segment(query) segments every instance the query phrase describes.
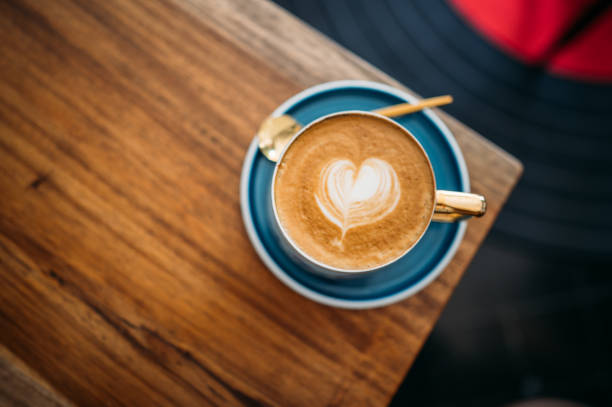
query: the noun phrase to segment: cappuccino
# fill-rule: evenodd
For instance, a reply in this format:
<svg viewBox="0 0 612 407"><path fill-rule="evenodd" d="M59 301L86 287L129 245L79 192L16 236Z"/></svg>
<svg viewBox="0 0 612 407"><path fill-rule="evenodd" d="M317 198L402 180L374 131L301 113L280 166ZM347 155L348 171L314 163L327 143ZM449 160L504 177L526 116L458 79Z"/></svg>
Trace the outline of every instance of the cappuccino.
<svg viewBox="0 0 612 407"><path fill-rule="evenodd" d="M421 146L408 132L390 120L372 115L358 114L331 116L307 128L288 148L278 165L274 186L274 203L281 226L293 244L309 257L327 266L345 270L363 270L383 265L402 255L419 240L430 222L435 202L435 183L430 163Z"/></svg>

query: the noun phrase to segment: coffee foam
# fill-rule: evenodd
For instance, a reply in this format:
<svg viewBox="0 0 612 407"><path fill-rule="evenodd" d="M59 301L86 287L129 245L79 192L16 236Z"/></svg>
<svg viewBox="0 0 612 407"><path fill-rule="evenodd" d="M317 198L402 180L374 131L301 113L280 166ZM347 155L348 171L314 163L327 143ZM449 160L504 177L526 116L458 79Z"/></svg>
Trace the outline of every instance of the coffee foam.
<svg viewBox="0 0 612 407"><path fill-rule="evenodd" d="M339 115L315 124L299 136L286 151L279 165L274 186L274 198L277 214L282 227L294 244L307 255L324 264L341 269L358 270L374 267L388 262L401 255L419 239L429 222L434 203L435 186L430 165L417 142L400 128L384 119L365 115Z"/></svg>
<svg viewBox="0 0 612 407"><path fill-rule="evenodd" d="M356 175L357 168L353 162L345 159L331 160L322 170L319 176L318 188L315 193L315 199L319 208L325 217L340 228L342 233L339 241L340 245L346 233L350 228L375 222L392 212L400 199L401 193L397 176L392 166L385 161L378 158L369 157L363 162Z"/></svg>

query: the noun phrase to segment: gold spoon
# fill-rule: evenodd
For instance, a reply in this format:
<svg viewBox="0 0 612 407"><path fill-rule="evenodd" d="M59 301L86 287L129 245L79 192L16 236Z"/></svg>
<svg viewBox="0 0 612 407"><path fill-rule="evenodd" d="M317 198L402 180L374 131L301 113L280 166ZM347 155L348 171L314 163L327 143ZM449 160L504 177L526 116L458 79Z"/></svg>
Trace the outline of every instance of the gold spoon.
<svg viewBox="0 0 612 407"><path fill-rule="evenodd" d="M282 115L277 117L268 117L261 125L256 135L259 140L259 149L271 162L277 162L284 147L302 127L294 118L288 115ZM389 117L396 117L416 112L426 108L444 105L452 103L452 96L445 95L421 100L419 103L415 104L404 103L375 110L373 112Z"/></svg>

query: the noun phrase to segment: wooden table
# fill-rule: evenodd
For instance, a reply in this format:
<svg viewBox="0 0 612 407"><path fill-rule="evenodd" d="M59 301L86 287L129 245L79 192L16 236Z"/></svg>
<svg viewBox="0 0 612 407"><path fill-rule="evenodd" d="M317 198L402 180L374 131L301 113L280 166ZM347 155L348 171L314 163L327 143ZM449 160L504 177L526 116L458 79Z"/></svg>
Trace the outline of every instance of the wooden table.
<svg viewBox="0 0 612 407"><path fill-rule="evenodd" d="M7 404L68 405L306 405L383 405L389 402L521 173L519 162L448 115L438 112L454 133L467 159L473 191L487 195L490 209L484 218L471 221L459 252L441 276L418 295L393 306L366 311L339 310L313 303L288 289L265 269L247 239L239 211L239 177L243 157L259 123L283 100L312 84L339 79L369 79L402 86L265 0L86 1L82 0L7 0L0 3L0 333L1 399Z"/></svg>

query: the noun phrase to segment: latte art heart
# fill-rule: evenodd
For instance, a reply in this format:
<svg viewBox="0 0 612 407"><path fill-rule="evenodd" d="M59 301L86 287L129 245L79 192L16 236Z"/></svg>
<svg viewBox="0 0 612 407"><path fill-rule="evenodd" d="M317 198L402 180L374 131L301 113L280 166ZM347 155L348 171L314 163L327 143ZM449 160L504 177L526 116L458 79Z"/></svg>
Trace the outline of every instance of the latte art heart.
<svg viewBox="0 0 612 407"><path fill-rule="evenodd" d="M344 159L332 160L321 170L318 186L315 192L315 199L319 208L325 217L341 229L340 243L348 230L355 227L372 223L382 219L394 210L398 203L401 192L397 175L392 166L384 160L377 158L367 158L358 169L352 161Z"/></svg>

